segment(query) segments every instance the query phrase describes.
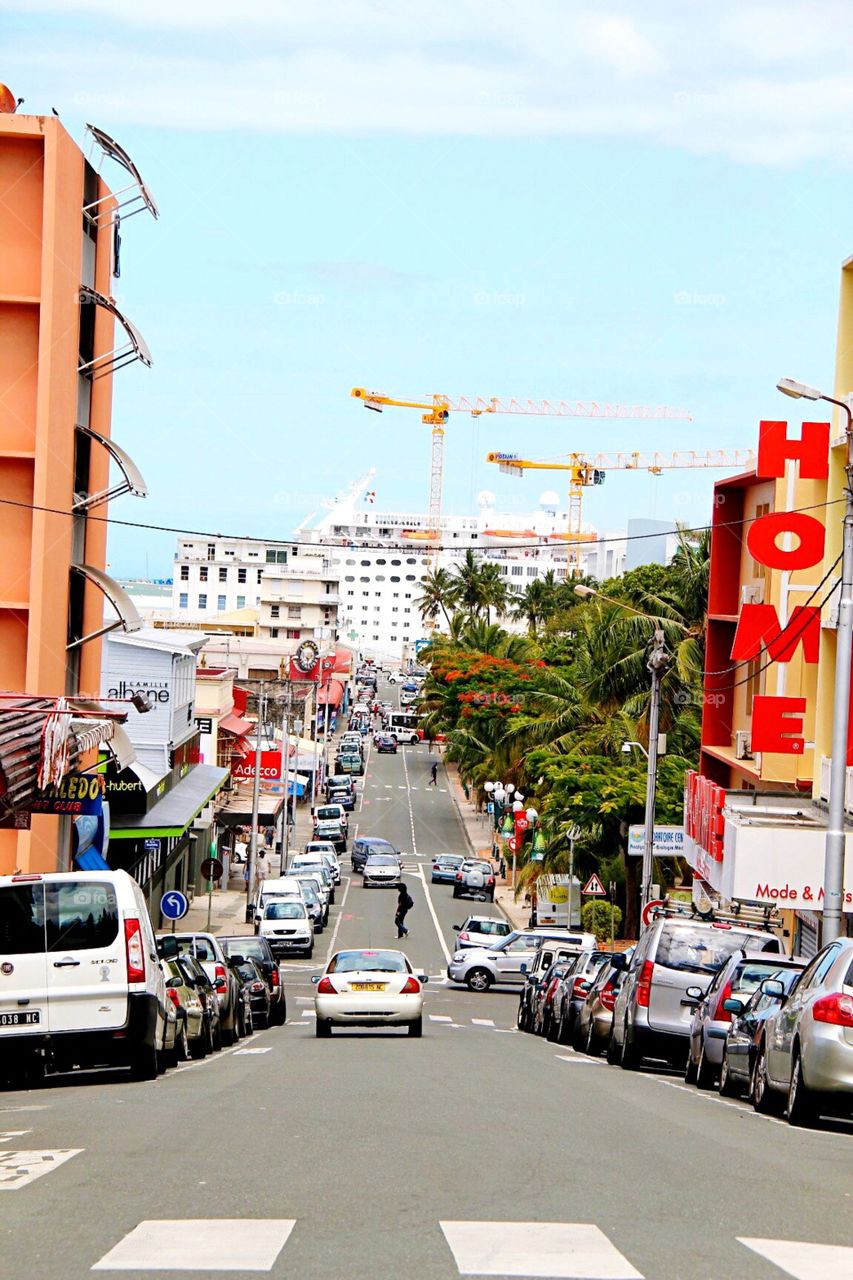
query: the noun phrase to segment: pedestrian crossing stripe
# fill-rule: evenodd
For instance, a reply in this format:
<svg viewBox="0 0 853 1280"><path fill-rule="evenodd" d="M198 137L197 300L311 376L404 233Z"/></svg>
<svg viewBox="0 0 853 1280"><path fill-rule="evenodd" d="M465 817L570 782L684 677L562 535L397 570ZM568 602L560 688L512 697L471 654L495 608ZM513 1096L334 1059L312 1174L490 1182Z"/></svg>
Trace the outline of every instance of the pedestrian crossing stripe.
<svg viewBox="0 0 853 1280"><path fill-rule="evenodd" d="M84 1149L48 1149L46 1150L31 1150L3 1151L0 1155L0 1191L11 1191L18 1190L56 1169Z"/></svg>
<svg viewBox="0 0 853 1280"><path fill-rule="evenodd" d="M493 1028L495 1027L495 1023L493 1019L471 1018L472 1025L483 1026Z"/></svg>
<svg viewBox="0 0 853 1280"><path fill-rule="evenodd" d="M440 1226L453 1256L460 1275L540 1278L544 1280L643 1280L642 1274L635 1269L596 1225L588 1224L526 1222L441 1221Z"/></svg>
<svg viewBox="0 0 853 1280"><path fill-rule="evenodd" d="M247 1048L235 1050L234 1056L262 1055L271 1051L271 1046L267 1047Z"/></svg>
<svg viewBox="0 0 853 1280"><path fill-rule="evenodd" d="M436 1022L447 1023L452 1023L452 1017L445 1015L436 1015L430 1014L429 1017L430 1021Z"/></svg>
<svg viewBox="0 0 853 1280"><path fill-rule="evenodd" d="M185 1271L271 1271L295 1224L295 1219L247 1219L230 1219L146 1220L140 1223L92 1266L91 1271Z"/></svg>
<svg viewBox="0 0 853 1280"><path fill-rule="evenodd" d="M738 1241L753 1252L773 1263L788 1275L801 1280L853 1280L853 1247L774 1239L737 1237Z"/></svg>

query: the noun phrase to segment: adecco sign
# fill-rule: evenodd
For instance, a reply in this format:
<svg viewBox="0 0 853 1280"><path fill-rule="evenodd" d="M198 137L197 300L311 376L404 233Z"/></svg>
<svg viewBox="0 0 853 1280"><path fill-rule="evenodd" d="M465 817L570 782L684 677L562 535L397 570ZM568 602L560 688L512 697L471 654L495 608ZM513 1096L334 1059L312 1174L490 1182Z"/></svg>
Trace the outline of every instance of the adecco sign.
<svg viewBox="0 0 853 1280"><path fill-rule="evenodd" d="M281 782L281 752L268 750L261 752L260 781ZM251 753L232 762L231 772L233 777L239 780L252 780L255 776L255 753Z"/></svg>

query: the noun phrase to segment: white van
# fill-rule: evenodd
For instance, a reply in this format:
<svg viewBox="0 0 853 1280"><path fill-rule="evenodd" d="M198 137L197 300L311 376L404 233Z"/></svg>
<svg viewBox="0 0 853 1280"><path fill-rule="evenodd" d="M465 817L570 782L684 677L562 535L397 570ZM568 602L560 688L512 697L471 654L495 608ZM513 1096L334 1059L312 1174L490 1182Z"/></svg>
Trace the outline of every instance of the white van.
<svg viewBox="0 0 853 1280"><path fill-rule="evenodd" d="M271 879L266 879L262 882L254 912L254 918L256 930L264 912L264 908L267 902L275 898L281 898L292 897L304 902L302 887L298 879L291 874L283 877Z"/></svg>
<svg viewBox="0 0 853 1280"><path fill-rule="evenodd" d="M90 871L0 876L0 1074L19 1084L38 1081L46 1069L64 1071L76 1066L129 1065L137 1079L154 1079L163 1060L167 1024L165 983L145 899L138 884L125 871Z"/></svg>

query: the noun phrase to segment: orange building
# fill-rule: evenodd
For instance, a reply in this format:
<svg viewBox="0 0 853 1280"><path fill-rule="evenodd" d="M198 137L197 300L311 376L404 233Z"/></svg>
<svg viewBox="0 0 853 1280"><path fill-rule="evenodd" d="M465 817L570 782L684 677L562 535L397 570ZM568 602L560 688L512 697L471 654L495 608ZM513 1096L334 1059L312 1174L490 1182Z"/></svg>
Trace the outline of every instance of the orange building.
<svg viewBox="0 0 853 1280"><path fill-rule="evenodd" d="M146 208L156 216L156 208L129 157L102 131L88 126L92 154L125 170L115 195L57 118L0 114L0 546L0 688L48 696L97 694L100 686L100 634L116 625L130 630L139 625L138 614L119 586L105 575L106 524L87 518L94 508L103 517L107 499L125 491L144 496L145 485L131 460L111 440L112 374L135 358L151 364L145 343L110 298L123 218ZM0 829L0 874L17 868L47 870L69 865L69 819L33 815L31 830ZM105 621L105 594L117 614ZM122 475L110 486L111 459Z"/></svg>

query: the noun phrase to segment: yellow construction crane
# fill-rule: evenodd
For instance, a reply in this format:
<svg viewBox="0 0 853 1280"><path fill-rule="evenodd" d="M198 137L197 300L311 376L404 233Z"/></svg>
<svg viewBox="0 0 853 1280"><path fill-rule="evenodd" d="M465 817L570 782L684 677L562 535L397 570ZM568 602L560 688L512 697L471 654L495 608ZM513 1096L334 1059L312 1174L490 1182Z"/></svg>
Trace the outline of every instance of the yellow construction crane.
<svg viewBox="0 0 853 1280"><path fill-rule="evenodd" d="M691 420L691 415L685 410L662 406L632 406L590 401L560 401L517 399L502 400L496 397L452 398L442 394L434 394L425 400L400 399L363 388L352 388L351 395L371 410L381 413L385 407L398 407L422 410L422 422L432 427L432 441L428 513L431 538L438 539L440 532L444 461L444 427L451 412L464 412L476 417L485 414L500 414L571 417L598 419Z"/></svg>
<svg viewBox="0 0 853 1280"><path fill-rule="evenodd" d="M642 470L658 476L663 470L695 468L746 468L754 465L755 455L751 450L715 451L683 451L670 454L631 452L589 455L578 453L570 453L564 461L536 461L520 458L516 453L490 452L486 457L487 462L498 465L501 473L521 476L528 470L565 471L569 473L568 510L568 528L564 538L567 543L567 573L571 575L580 572L579 543L595 540L595 534L584 534L582 527L583 488L603 484L607 470Z"/></svg>

